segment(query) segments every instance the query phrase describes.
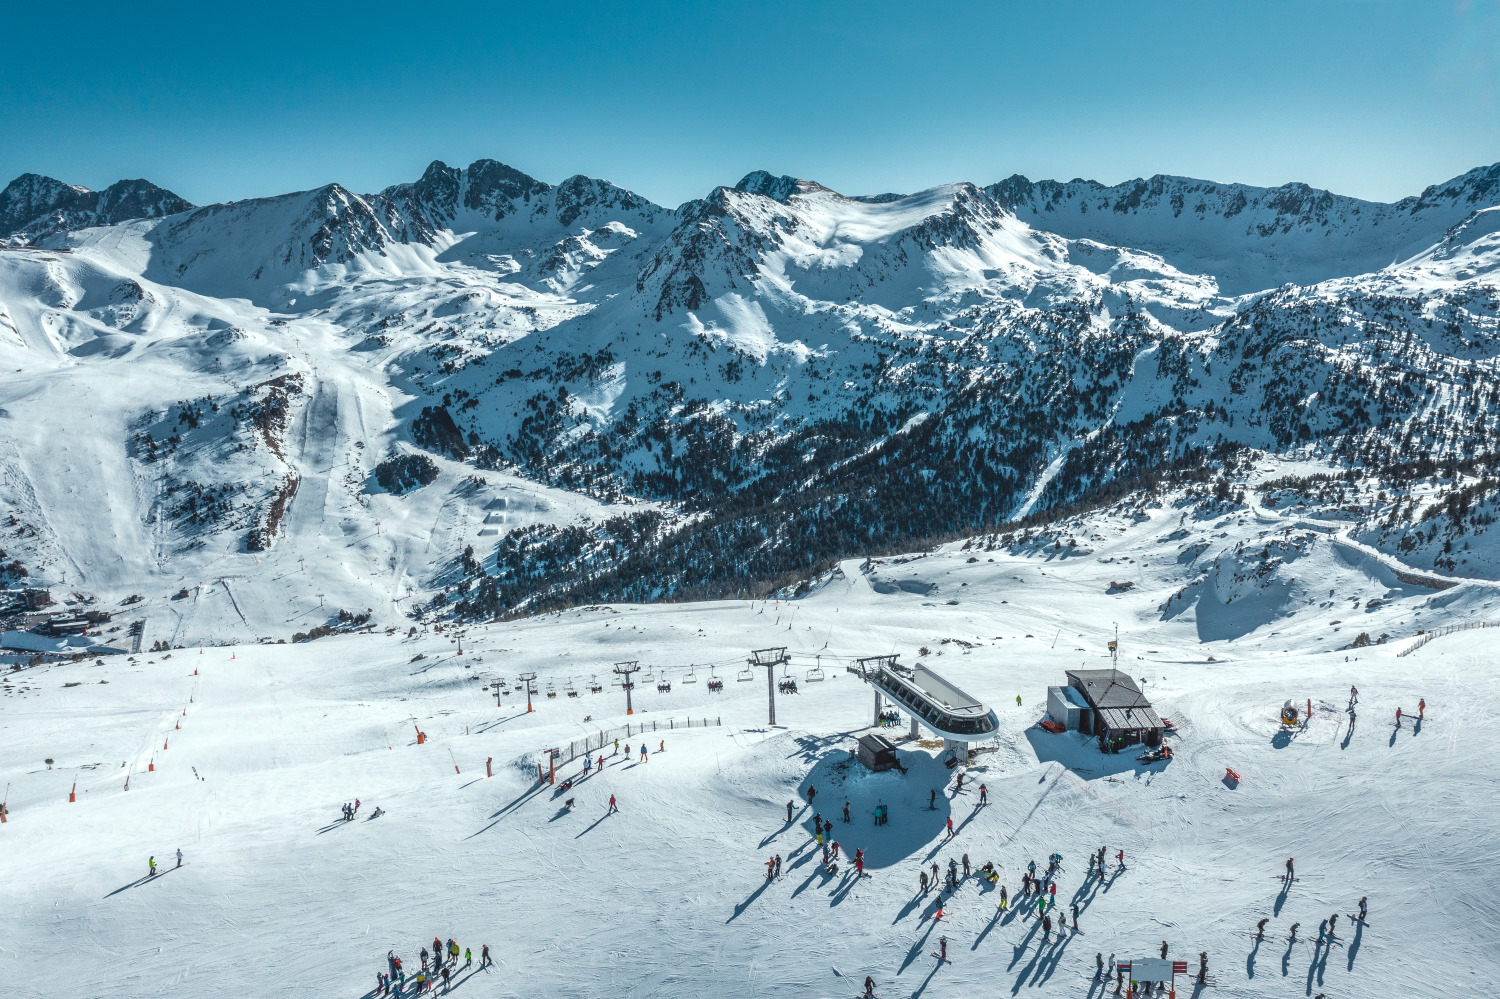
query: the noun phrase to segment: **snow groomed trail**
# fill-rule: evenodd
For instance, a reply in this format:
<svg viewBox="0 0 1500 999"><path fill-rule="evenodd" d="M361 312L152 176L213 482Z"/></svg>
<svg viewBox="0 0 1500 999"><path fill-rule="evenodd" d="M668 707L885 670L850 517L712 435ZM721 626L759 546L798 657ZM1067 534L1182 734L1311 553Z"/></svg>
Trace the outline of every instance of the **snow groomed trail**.
<svg viewBox="0 0 1500 999"><path fill-rule="evenodd" d="M1490 721L1500 682L1476 665L1487 652L1485 631L1458 633L1398 661L1390 647L1353 654L1267 651L1248 641L1211 664L1164 629L1130 636L1123 662L1178 730L1175 760L1145 767L1129 753L1103 757L1086 738L1037 729L1046 690L1068 667L1108 664L1093 640L1044 642L1031 602L1045 603L1075 633L1096 626L1099 602L1056 574L1006 585L1007 602L975 600L943 616L918 593L879 594L859 578L837 579L790 608L759 603L599 607L470 631L460 658L445 635L336 637L304 645L221 648L38 668L9 678L0 727L0 777L11 786L0 909L7 913L0 962L18 996L245 996L283 989L306 995L366 996L391 948L413 969L434 935L492 949L495 967L461 974L456 993L501 996L845 996L872 974L881 996L1112 995L1091 980L1096 958L1156 957L1162 941L1193 969L1207 950L1213 992L1236 996L1365 996L1497 995L1496 825L1489 820ZM870 722L870 691L837 669L778 702L779 727L767 728L764 678L738 684L735 664L749 649L787 644L796 674L840 656L941 649L923 660L998 709L1002 729L959 793L936 751L902 744L907 773L871 774L849 763L849 747ZM1035 918L997 911L998 890L968 878L935 921L935 895L919 896L918 873L967 853L974 868L992 860L1014 900L1026 862L1063 854L1057 899L1071 929L1044 942ZM647 759L607 749L602 773L571 764L556 786L536 785L540 751L602 729L689 716L723 717L723 727L650 733ZM629 719L619 689L589 694L587 679L630 657L675 680L670 694L640 683ZM831 820L845 863L829 876L812 841L814 815ZM1307 729L1283 733L1276 712L1287 697L1314 702ZM540 693L529 715L514 676L535 669ZM1104 880L1086 878L1087 855L1104 845L1111 860ZM1333 949L1315 945L1319 921L1340 913ZM180 846L188 864L144 880L149 855L165 870ZM1396 706L1413 715L1426 700L1423 724L1393 726ZM724 693L707 691L705 663L719 663ZM853 877L846 858L863 848L869 877ZM1348 923L1360 896L1369 896L1369 925ZM1299 879L1285 892L1279 874L1294 855ZM783 876L767 884L763 862L780 854ZM1346 707L1351 683L1361 690L1352 731ZM340 822L341 804L361 799L357 820ZM889 825L872 824L875 805L888 806ZM498 708L489 682L510 680ZM946 935L949 964L931 956ZM694 662L699 683L679 682Z"/></svg>

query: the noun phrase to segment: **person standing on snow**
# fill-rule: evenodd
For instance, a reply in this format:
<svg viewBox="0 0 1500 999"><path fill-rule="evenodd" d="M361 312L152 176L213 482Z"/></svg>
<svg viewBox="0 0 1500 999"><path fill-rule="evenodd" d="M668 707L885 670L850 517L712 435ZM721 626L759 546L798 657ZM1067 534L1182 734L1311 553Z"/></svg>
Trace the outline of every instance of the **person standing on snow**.
<svg viewBox="0 0 1500 999"><path fill-rule="evenodd" d="M1358 904L1359 908L1359 919L1362 923L1366 920L1367 910L1367 897L1361 897Z"/></svg>
<svg viewBox="0 0 1500 999"><path fill-rule="evenodd" d="M876 985L872 977L867 975L864 985L865 987L865 995L866 999L872 999Z"/></svg>
<svg viewBox="0 0 1500 999"><path fill-rule="evenodd" d="M1425 699L1421 699L1419 702L1419 721L1424 719L1425 714Z"/></svg>
<svg viewBox="0 0 1500 999"><path fill-rule="evenodd" d="M963 875L965 879L969 878L971 873L970 861L967 853L962 853L962 861Z"/></svg>
<svg viewBox="0 0 1500 999"><path fill-rule="evenodd" d="M640 750L640 761L644 763L649 761L648 752L647 747L642 743Z"/></svg>
<svg viewBox="0 0 1500 999"><path fill-rule="evenodd" d="M183 856L182 850L179 847L176 851L176 867L179 868L182 866Z"/></svg>
<svg viewBox="0 0 1500 999"><path fill-rule="evenodd" d="M817 792L815 786L810 785L808 789L807 796L809 806L811 806Z"/></svg>
<svg viewBox="0 0 1500 999"><path fill-rule="evenodd" d="M1294 879L1294 858L1289 857L1286 863L1286 880L1290 881Z"/></svg>
<svg viewBox="0 0 1500 999"><path fill-rule="evenodd" d="M925 896L928 891L928 879L925 871L919 871L920 893Z"/></svg>
<svg viewBox="0 0 1500 999"><path fill-rule="evenodd" d="M487 944L483 944L481 952L481 969L485 968L489 964L493 963L489 953L489 949Z"/></svg>
<svg viewBox="0 0 1500 999"><path fill-rule="evenodd" d="M793 813L794 801L789 800L787 804L787 817L786 821L789 825L793 820Z"/></svg>
<svg viewBox="0 0 1500 999"><path fill-rule="evenodd" d="M998 907L1000 911L1005 911L1008 907L1008 900L1006 887L1002 884L999 889L1000 897L999 905Z"/></svg>
<svg viewBox="0 0 1500 999"><path fill-rule="evenodd" d="M616 800L616 797L612 794L609 800L609 804L607 814L612 814L619 811Z"/></svg>
<svg viewBox="0 0 1500 999"><path fill-rule="evenodd" d="M148 860L148 876L154 877L156 874L156 867L154 859L154 856L150 856Z"/></svg>
<svg viewBox="0 0 1500 999"><path fill-rule="evenodd" d="M659 746L659 752L664 752L664 740L661 740Z"/></svg>
<svg viewBox="0 0 1500 999"><path fill-rule="evenodd" d="M597 771L602 773L604 765L604 758L601 753L597 759L596 763L596 767Z"/></svg>
<svg viewBox="0 0 1500 999"><path fill-rule="evenodd" d="M935 810L935 800L936 790L935 788L930 791L930 799L929 806L930 810Z"/></svg>
<svg viewBox="0 0 1500 999"><path fill-rule="evenodd" d="M946 821L946 826L947 836L950 840L955 835L954 830L953 821L951 816L949 816Z"/></svg>
<svg viewBox="0 0 1500 999"><path fill-rule="evenodd" d="M847 823L851 822L850 815L850 803L846 800L843 806L843 820Z"/></svg>
<svg viewBox="0 0 1500 999"><path fill-rule="evenodd" d="M1071 908L1073 919L1074 932L1081 932L1079 929L1079 910L1077 904L1072 904Z"/></svg>
<svg viewBox="0 0 1500 999"><path fill-rule="evenodd" d="M982 783L979 788L980 795L979 802L982 805L987 804L987 789L986 785Z"/></svg>
<svg viewBox="0 0 1500 999"><path fill-rule="evenodd" d="M946 936L940 936L940 960L947 961L947 943Z"/></svg>
<svg viewBox="0 0 1500 999"><path fill-rule="evenodd" d="M1358 694L1357 687L1351 685L1349 703L1352 706L1358 703Z"/></svg>
<svg viewBox="0 0 1500 999"><path fill-rule="evenodd" d="M1264 929L1270 917L1263 917L1257 924L1256 940L1264 939Z"/></svg>
<svg viewBox="0 0 1500 999"><path fill-rule="evenodd" d="M1044 915L1042 916L1043 934L1043 942L1046 943L1048 941L1051 930L1051 921L1050 916Z"/></svg>
<svg viewBox="0 0 1500 999"><path fill-rule="evenodd" d="M1402 709L1398 707L1395 713L1395 727L1399 729L1401 727L1402 715Z"/></svg>
<svg viewBox="0 0 1500 999"><path fill-rule="evenodd" d="M782 873L782 859L781 855L777 854L774 859L775 869L775 875L778 879Z"/></svg>

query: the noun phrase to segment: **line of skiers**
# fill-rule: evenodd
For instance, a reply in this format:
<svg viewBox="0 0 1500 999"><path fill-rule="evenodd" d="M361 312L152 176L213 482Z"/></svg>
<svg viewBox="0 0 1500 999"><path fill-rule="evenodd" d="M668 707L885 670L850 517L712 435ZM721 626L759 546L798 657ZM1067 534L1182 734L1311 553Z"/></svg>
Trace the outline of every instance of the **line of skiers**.
<svg viewBox="0 0 1500 999"><path fill-rule="evenodd" d="M387 971L377 972L377 985L374 995L381 996L419 995L436 988L440 981L444 992L450 989L453 976L473 965L473 953L468 947L461 950L459 944L451 938L445 943L438 937L433 938L431 955L424 945L420 951L421 967L409 979L402 959L391 950L387 954ZM479 969L483 969L494 963L487 944L481 946ZM460 967L460 952L464 961Z"/></svg>
<svg viewBox="0 0 1500 999"><path fill-rule="evenodd" d="M347 802L343 804L342 811L343 821L353 821L358 810L361 806L361 801L357 798L351 803Z"/></svg>

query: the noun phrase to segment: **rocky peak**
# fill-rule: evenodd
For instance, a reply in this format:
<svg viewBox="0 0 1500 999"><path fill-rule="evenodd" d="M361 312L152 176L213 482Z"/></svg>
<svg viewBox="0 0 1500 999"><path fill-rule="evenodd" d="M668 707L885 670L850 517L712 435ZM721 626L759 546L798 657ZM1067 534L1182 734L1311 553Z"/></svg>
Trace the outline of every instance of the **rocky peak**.
<svg viewBox="0 0 1500 999"><path fill-rule="evenodd" d="M191 209L193 205L173 193L144 180L122 180L99 192L36 174L23 174L0 191L0 238L25 243L55 232L100 225L108 225L136 218L162 217Z"/></svg>

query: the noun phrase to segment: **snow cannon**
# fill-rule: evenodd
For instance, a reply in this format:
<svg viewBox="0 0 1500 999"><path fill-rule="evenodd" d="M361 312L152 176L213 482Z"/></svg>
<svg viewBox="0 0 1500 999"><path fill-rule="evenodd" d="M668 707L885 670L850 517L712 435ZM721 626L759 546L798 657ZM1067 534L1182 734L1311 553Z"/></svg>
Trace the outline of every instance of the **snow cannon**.
<svg viewBox="0 0 1500 999"><path fill-rule="evenodd" d="M1297 707L1292 700L1288 699L1285 703L1281 711L1280 719L1282 724L1290 726L1299 724L1300 719L1299 712Z"/></svg>

